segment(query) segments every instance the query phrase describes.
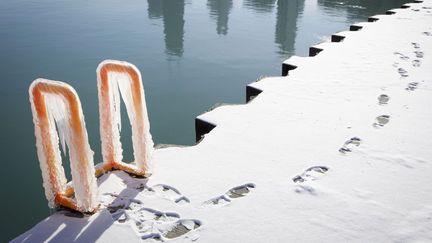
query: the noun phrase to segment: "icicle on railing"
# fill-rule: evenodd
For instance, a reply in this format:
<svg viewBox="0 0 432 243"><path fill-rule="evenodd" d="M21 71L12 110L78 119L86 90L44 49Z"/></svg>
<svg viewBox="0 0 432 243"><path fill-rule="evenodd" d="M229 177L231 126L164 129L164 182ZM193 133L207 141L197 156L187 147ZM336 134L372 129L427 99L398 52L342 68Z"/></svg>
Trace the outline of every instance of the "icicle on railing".
<svg viewBox="0 0 432 243"><path fill-rule="evenodd" d="M100 120L100 130L102 146L103 162L102 166L98 167L96 173L100 174L112 169L120 169L133 174L144 176L149 175L149 162L153 149L153 145L145 100L145 96L139 70L133 65L129 63L111 60L105 60L97 67L98 83L98 89ZM132 131L132 137L135 165L122 162L122 147L120 139L121 122L120 103L120 98L124 100Z"/></svg>
<svg viewBox="0 0 432 243"><path fill-rule="evenodd" d="M30 85L29 92L36 138L37 152L42 172L43 184L50 208L59 205L83 212L92 212L98 207L97 192L97 188L93 158L93 153L88 142L88 138L80 101L76 92L71 86L61 82L42 79L37 79ZM64 153L68 146L72 178L72 187L68 187L66 183L66 178L62 164L59 146L59 137L60 137ZM75 200L70 197L75 193Z"/></svg>
<svg viewBox="0 0 432 243"><path fill-rule="evenodd" d="M141 176L149 176L149 162L153 149L153 142L151 137L144 92L140 73L136 67L129 63L108 60L101 63L97 68L100 118L100 128L102 145L103 163L95 169L93 165L93 153L88 142L88 138L80 101L74 89L70 86L62 82L39 79L35 80L29 88L29 92L34 122L38 156L42 173L44 189L50 207L54 207L59 205L83 212L94 212L98 206L96 178L110 170L117 169ZM123 98L132 128L132 135L135 165L122 162L122 149L120 139L121 120L120 107L120 98ZM67 145L69 151L72 179L72 186L67 185L61 158L61 152L59 148L59 137L64 153ZM71 198L75 194L75 200Z"/></svg>

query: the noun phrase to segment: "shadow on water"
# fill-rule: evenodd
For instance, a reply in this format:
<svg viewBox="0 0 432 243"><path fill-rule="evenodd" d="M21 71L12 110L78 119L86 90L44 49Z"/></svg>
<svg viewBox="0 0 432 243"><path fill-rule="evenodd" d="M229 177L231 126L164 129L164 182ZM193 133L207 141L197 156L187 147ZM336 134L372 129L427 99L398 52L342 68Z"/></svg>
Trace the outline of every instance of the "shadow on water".
<svg viewBox="0 0 432 243"><path fill-rule="evenodd" d="M210 16L215 20L217 25L216 30L218 35L227 35L228 31L228 21L230 12L232 8L233 3L232 0L208 0L207 2L207 6L210 11Z"/></svg>
<svg viewBox="0 0 432 243"><path fill-rule="evenodd" d="M150 19L163 19L166 53L171 57L182 57L183 53L184 31L184 26L185 22L184 17L184 10L185 0L148 0L148 15Z"/></svg>

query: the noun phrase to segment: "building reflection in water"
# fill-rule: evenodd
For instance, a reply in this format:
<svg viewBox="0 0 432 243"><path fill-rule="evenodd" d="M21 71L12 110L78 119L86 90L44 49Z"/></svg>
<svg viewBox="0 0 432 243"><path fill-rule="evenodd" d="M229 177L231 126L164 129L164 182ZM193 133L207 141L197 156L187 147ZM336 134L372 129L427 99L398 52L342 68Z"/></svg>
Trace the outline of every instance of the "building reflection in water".
<svg viewBox="0 0 432 243"><path fill-rule="evenodd" d="M352 23L359 21L365 21L367 17L378 14L384 14L388 9L400 7L401 5L411 1L405 0L391 0L393 1L385 0L328 0L318 0L318 6L325 11L334 13L334 15L340 16L342 10L346 14L347 20Z"/></svg>
<svg viewBox="0 0 432 243"><path fill-rule="evenodd" d="M243 7L251 9L257 12L272 12L276 0L244 0L243 3Z"/></svg>
<svg viewBox="0 0 432 243"><path fill-rule="evenodd" d="M228 23L229 15L233 5L232 0L208 0L207 3L207 7L209 8L211 17L216 20L216 24L217 24L216 30L218 35L226 35L228 32Z"/></svg>
<svg viewBox="0 0 432 243"><path fill-rule="evenodd" d="M148 0L148 17L151 19L157 19L162 18L162 0Z"/></svg>
<svg viewBox="0 0 432 243"><path fill-rule="evenodd" d="M279 54L285 57L288 55L293 55L295 51L294 47L297 30L297 21L304 9L304 0L278 0L277 3L276 29L275 32L275 42L279 48Z"/></svg>
<svg viewBox="0 0 432 243"><path fill-rule="evenodd" d="M185 21L184 18L184 10L185 0L148 0L148 15L150 19L158 19L162 18L163 20L165 40L166 51L167 55L181 57L183 54L184 28Z"/></svg>

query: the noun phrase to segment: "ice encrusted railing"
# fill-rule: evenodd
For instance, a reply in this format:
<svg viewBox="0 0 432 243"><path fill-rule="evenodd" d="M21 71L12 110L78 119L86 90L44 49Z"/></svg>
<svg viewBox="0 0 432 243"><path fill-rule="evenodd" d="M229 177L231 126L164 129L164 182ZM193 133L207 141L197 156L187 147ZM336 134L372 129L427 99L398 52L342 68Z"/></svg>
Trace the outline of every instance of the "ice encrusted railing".
<svg viewBox="0 0 432 243"><path fill-rule="evenodd" d="M137 68L131 64L124 62L105 60L97 68L100 120L100 127L102 146L103 162L94 167L93 154L88 141L88 137L80 101L76 91L66 83L44 79L37 79L30 85L29 92L35 130L37 152L41 170L46 197L51 208L61 206L82 212L94 212L99 206L96 178L110 170L117 169L141 176L149 176L149 163L153 149L153 143L150 130L141 75ZM124 100L129 119L132 127L132 135L134 154L134 164L122 162L122 148L120 140L121 119L120 108L120 98ZM72 182L67 183L61 157L59 142L65 152L68 147L72 178Z"/></svg>
<svg viewBox="0 0 432 243"><path fill-rule="evenodd" d="M149 163L153 149L153 145L147 111L143 86L140 72L134 65L124 62L110 60L106 60L99 65L97 70L98 80L99 114L100 112L100 130L102 146L103 164L103 170L120 169L137 175L144 176L150 172ZM122 162L122 147L120 139L121 120L120 105L120 97L123 98L131 126L133 147L134 161L136 166Z"/></svg>

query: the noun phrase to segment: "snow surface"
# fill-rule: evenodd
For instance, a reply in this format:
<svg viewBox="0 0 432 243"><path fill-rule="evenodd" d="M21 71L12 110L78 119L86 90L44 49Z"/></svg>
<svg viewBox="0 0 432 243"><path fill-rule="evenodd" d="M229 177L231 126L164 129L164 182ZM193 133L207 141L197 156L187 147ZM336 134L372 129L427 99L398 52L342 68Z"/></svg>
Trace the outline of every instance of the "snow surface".
<svg viewBox="0 0 432 243"><path fill-rule="evenodd" d="M265 78L253 85L264 91L247 105L221 106L199 117L217 125L198 145L190 147L170 147L156 150L153 155L154 173L149 179L135 179L120 171L109 173L98 179L100 199L105 208L91 217L77 218L69 216L67 212L57 212L14 240L14 242L59 241L136 241L153 242L168 240L178 242L294 242L431 242L432 236L432 108L432 1L428 0L366 25L361 30L348 35L343 42L331 44L315 57L298 59L299 66L286 77Z"/></svg>

